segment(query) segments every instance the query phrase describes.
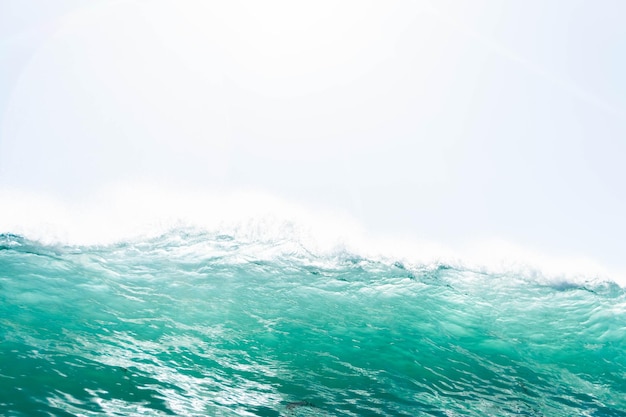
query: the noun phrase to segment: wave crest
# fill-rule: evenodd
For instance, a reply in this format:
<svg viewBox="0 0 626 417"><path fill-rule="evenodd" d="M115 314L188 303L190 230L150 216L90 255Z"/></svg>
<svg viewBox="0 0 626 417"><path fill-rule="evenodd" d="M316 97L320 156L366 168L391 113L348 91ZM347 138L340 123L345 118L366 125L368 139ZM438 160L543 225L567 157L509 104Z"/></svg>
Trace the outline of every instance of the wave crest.
<svg viewBox="0 0 626 417"><path fill-rule="evenodd" d="M339 259L365 259L390 265L397 263L416 269L447 267L496 275L524 277L524 280L551 285L598 285L610 281L626 287L625 274L608 270L592 260L551 257L499 240L477 242L461 247L453 247L420 240L376 235L368 232L357 221L346 214L322 209L308 209L266 194L253 192L223 193L164 192L160 189L127 187L108 191L87 203L68 204L27 194L0 192L0 199L11 203L0 206L0 249L9 249L57 251L59 247L89 248L98 247L128 247L167 251L175 256L201 256L228 252L244 259L277 259L286 257L314 262L333 262Z"/></svg>

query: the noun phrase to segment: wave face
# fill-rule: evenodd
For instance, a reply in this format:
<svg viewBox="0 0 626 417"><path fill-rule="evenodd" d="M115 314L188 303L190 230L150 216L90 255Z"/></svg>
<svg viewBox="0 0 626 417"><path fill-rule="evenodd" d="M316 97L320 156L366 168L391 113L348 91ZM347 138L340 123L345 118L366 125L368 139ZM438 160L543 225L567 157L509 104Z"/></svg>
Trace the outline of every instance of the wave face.
<svg viewBox="0 0 626 417"><path fill-rule="evenodd" d="M104 245L80 246L42 244L17 235L0 235L0 414L7 416L119 415L164 416L430 416L626 416L626 290L613 283L582 284L549 281L519 273L496 274L443 264L415 265L372 259L343 251L321 255L309 252L297 242L286 239L262 241L191 230L176 230L160 236Z"/></svg>

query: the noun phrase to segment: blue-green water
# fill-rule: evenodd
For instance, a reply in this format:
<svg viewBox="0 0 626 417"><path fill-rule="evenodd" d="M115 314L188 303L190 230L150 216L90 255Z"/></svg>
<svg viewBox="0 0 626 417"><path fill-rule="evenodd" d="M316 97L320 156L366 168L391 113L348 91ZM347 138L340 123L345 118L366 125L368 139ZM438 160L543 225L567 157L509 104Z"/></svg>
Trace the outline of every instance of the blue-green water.
<svg viewBox="0 0 626 417"><path fill-rule="evenodd" d="M102 246L46 246L16 235L0 235L0 414L4 416L130 416L431 416L626 416L626 291L613 283L578 284L542 279L540 274L517 273L495 274L438 264L408 266L399 262L369 259L345 252L317 256L291 241L254 242L201 232L177 231L160 237Z"/></svg>

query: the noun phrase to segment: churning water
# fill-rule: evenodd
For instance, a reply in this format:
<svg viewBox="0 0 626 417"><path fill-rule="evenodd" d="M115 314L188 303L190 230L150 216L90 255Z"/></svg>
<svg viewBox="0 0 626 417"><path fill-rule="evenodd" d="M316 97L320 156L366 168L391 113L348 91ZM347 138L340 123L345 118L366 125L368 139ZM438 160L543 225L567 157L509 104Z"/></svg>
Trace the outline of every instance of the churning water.
<svg viewBox="0 0 626 417"><path fill-rule="evenodd" d="M7 416L98 416L103 415L190 416L626 416L626 292L614 282L546 280L538 272L496 273L443 263L407 264L391 259L371 259L343 249L316 255L295 239L251 239L181 227L158 236L101 245L44 244L18 235L0 235L0 414Z"/></svg>

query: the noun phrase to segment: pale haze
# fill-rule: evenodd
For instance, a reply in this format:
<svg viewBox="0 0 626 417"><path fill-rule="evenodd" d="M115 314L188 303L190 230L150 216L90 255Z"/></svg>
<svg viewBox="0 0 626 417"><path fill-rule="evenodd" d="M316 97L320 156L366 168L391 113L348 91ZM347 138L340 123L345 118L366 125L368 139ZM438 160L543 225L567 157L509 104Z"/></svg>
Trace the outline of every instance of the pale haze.
<svg viewBox="0 0 626 417"><path fill-rule="evenodd" d="M374 234L411 238L454 246L496 238L555 257L589 258L611 269L626 270L624 251L626 200L626 33L624 29L626 2L620 1L357 1L226 1L60 1L0 0L0 187L68 201L84 201L110 185L138 182L201 190L256 190L311 208L346 213Z"/></svg>

